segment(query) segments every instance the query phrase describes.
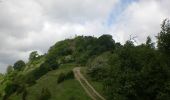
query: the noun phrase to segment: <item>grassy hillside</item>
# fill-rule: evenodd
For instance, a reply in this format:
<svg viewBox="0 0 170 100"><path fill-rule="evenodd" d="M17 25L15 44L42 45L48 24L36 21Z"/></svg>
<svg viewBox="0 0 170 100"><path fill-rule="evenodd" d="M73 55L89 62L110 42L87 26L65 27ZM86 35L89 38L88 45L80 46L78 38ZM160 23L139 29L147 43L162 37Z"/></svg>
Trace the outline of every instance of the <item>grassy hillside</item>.
<svg viewBox="0 0 170 100"><path fill-rule="evenodd" d="M111 35L102 35L102 36L98 38L90 36L80 36L76 37L73 39L68 39L61 41L58 42L52 46L50 48L47 53L43 55L39 55L37 51L30 52L29 61L25 63L24 61L20 60L16 61L13 65L8 67L7 73L3 78L4 81L2 82L0 87L1 99L4 98L4 100L9 100L7 99L16 100L23 99L23 100L27 99L36 100L42 95L44 96L44 95L52 99L57 100L55 99L62 100L89 100L89 98L76 80L72 79L67 80L58 84L58 78L59 77L61 73L66 73L67 76L64 75L64 77L71 77L68 75L68 71L71 71L73 67L76 67L76 65L67 65L65 64L72 63L81 65L85 65L87 63L88 59L92 58L101 53L110 50L115 47L114 46L114 40L113 40Z"/></svg>
<svg viewBox="0 0 170 100"><path fill-rule="evenodd" d="M83 89L78 82L74 79L65 80L64 82L58 84L57 81L58 77L60 73L66 73L72 70L74 66L75 67L78 65L72 64L67 64L65 65L61 65L59 69L48 72L48 73L40 78L35 85L32 86L27 88L28 92L28 94L26 98L28 100L37 100L40 95L41 95L41 91L43 88L47 88L49 90L51 94L51 99L49 100L91 100L87 95ZM14 94L8 99L15 100L21 100L23 96Z"/></svg>

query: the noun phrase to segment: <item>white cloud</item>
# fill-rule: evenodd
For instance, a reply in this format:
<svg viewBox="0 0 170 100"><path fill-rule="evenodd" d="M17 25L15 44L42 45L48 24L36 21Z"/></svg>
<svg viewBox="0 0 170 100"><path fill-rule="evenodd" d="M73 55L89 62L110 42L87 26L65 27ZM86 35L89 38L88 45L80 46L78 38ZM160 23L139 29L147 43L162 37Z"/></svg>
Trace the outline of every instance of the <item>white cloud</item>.
<svg viewBox="0 0 170 100"><path fill-rule="evenodd" d="M37 0L41 5L44 9L43 9L45 14L48 15L49 19L53 21L62 22L64 22L69 23L67 22L76 23L83 23L89 21L100 20L104 20L104 19L110 11L112 7L116 2L117 4L118 0L105 0L107 1L101 0L67 0L48 0L48 3L47 1Z"/></svg>
<svg viewBox="0 0 170 100"><path fill-rule="evenodd" d="M0 72L4 72L7 65L12 64L17 60L22 59L26 60L28 58L28 54L33 50L37 50L41 52L46 52L48 48L56 42L63 39L73 37L75 34L80 35L95 35L98 33L103 31L104 29L102 25L111 9L116 3L119 0L109 0L105 1L101 0L82 0L84 1L76 0L20 0L3 0L0 4Z"/></svg>
<svg viewBox="0 0 170 100"><path fill-rule="evenodd" d="M130 38L130 35L139 37L137 39L139 43L144 42L147 36L152 36L152 37L156 36L159 31L160 31L160 25L165 18L169 18L170 16L170 12L168 12L170 9L170 7L167 5L170 5L170 1L168 0L139 0L139 1L131 3L124 11L119 19L118 23L114 24L111 28L112 28L111 30L115 32L116 35L121 39L120 41L124 43L126 40Z"/></svg>

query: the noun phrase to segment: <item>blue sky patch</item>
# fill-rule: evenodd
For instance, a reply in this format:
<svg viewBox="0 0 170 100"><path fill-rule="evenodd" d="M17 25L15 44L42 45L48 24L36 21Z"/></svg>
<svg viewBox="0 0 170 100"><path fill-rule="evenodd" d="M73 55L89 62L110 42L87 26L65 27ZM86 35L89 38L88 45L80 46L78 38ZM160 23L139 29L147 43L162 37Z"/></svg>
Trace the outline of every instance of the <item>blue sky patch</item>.
<svg viewBox="0 0 170 100"><path fill-rule="evenodd" d="M105 25L109 27L114 24L115 24L117 20L121 15L122 12L132 3L138 1L136 0L120 0L118 4L112 8L111 12L110 12L107 21L106 19L106 24Z"/></svg>

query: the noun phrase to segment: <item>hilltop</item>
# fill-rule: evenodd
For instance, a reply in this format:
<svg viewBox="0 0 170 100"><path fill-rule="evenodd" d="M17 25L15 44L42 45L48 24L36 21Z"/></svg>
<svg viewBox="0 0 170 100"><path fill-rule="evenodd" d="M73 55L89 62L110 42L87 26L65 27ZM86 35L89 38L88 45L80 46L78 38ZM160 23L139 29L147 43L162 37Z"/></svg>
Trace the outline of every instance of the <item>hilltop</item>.
<svg viewBox="0 0 170 100"><path fill-rule="evenodd" d="M61 41L58 42L49 49L48 53L43 55L39 55L37 51L32 51L34 52L30 53L29 60L27 63L21 60L16 61L16 63L12 66L8 66L7 73L7 74L3 76L3 80L0 87L1 98L8 99L16 100L21 99L27 99L36 100L43 95L43 91L48 92L46 93L50 92L50 98L55 99L57 99L68 100L72 98L78 100L84 98L84 100L91 100L85 92L81 86L78 81L77 82L74 78L70 78L69 79L70 75L66 81L59 83L58 82L59 77L68 73L71 72L74 67L83 66L85 66L89 59L90 58L94 57L106 51L108 51L112 49L114 45L113 44L115 43L111 35L102 35L102 36L98 38L90 36L78 36L73 39L68 39Z"/></svg>

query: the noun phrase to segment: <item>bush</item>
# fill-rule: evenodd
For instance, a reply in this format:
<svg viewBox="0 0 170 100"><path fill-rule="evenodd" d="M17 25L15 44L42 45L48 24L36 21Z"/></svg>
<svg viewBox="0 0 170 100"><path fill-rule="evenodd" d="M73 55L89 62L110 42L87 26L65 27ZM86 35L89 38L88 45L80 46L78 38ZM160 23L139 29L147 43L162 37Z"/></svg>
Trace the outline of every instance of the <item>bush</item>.
<svg viewBox="0 0 170 100"><path fill-rule="evenodd" d="M58 78L57 83L60 83L64 81L65 79L65 74L64 73L60 73Z"/></svg>
<svg viewBox="0 0 170 100"><path fill-rule="evenodd" d="M73 71L69 71L68 73L64 74L65 73L60 73L59 77L58 78L57 83L60 83L64 81L69 79L73 79L74 78L74 74Z"/></svg>
<svg viewBox="0 0 170 100"><path fill-rule="evenodd" d="M11 95L15 92L16 92L19 86L16 84L11 82L10 84L9 82L5 88L5 95L3 99L5 100Z"/></svg>
<svg viewBox="0 0 170 100"><path fill-rule="evenodd" d="M49 100L51 98L51 94L49 90L47 88L43 88L41 92L41 96L40 94L39 100Z"/></svg>
<svg viewBox="0 0 170 100"><path fill-rule="evenodd" d="M73 79L74 77L74 75L73 71L70 71L65 75L66 79Z"/></svg>
<svg viewBox="0 0 170 100"><path fill-rule="evenodd" d="M109 66L107 62L108 62L108 56L111 54L109 53L105 53L97 57L92 60L93 59L90 59L87 65L89 67L87 71L87 73L93 80L100 81L104 79L106 76L107 78L107 73L106 73L108 69Z"/></svg>

